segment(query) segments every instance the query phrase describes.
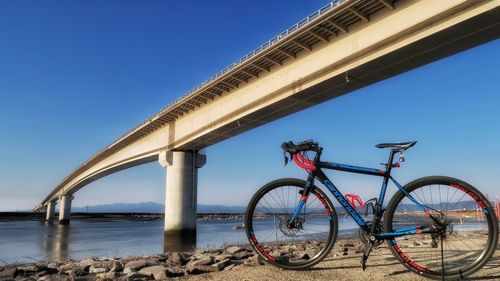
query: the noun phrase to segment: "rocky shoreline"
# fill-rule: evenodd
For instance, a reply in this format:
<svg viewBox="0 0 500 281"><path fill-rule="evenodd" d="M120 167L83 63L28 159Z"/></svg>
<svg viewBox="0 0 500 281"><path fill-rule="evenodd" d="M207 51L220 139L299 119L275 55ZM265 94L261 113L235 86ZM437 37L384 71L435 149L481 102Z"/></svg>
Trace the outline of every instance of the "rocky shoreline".
<svg viewBox="0 0 500 281"><path fill-rule="evenodd" d="M148 256L119 258L88 258L78 261L71 260L64 262L46 261L27 264L16 264L0 267L0 280L33 280L46 281L101 280L162 280L172 277L207 273L226 270L234 270L244 266L264 264L248 245L244 246L231 246L223 249L201 250L190 252L175 252Z"/></svg>
<svg viewBox="0 0 500 281"><path fill-rule="evenodd" d="M217 249L201 249L189 252L173 252L153 255L118 258L100 258L90 257L79 261L69 260L63 262L59 261L42 261L24 264L13 264L0 267L0 281L14 280L39 281L64 281L119 280L123 281L140 280L164 280L176 277L190 278L200 274L219 272L217 276L225 272L233 276L229 271L239 270L248 271L248 267L257 266L265 264L247 243L243 245L233 245ZM364 244L357 238L345 238L338 240L330 253L331 258L335 259L356 258L356 268L359 264L358 258L364 250ZM404 238L398 244L402 248L424 249L431 246L432 241L425 236L418 239ZM300 244L293 250L293 245L272 246L268 251L274 251L275 255L284 256L291 252L297 253ZM390 260L394 260L384 244L373 249L373 255L379 255L383 253L388 254ZM469 240L484 237L485 233L475 233L462 236ZM304 259L309 258L305 254Z"/></svg>
<svg viewBox="0 0 500 281"><path fill-rule="evenodd" d="M175 252L146 256L119 258L88 258L78 261L69 260L64 262L50 261L44 261L26 264L14 264L0 267L0 281L15 280L57 281L116 280L164 280L168 278L195 275L214 272L237 270L243 267L263 265L264 263L249 245L238 245L217 249L200 250L189 252ZM360 253L364 247L359 240L345 239L337 242L330 255L342 256Z"/></svg>

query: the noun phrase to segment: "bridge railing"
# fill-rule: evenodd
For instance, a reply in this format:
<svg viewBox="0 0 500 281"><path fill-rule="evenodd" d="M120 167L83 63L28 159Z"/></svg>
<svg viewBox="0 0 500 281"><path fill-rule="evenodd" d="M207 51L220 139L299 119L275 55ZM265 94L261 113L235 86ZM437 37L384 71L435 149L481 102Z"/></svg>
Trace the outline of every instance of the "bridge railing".
<svg viewBox="0 0 500 281"><path fill-rule="evenodd" d="M196 87L189 91L184 95L180 97L170 104L162 109L157 114L161 113L164 110L176 103L180 101L192 93L198 90L204 86L215 80L227 72L251 58L268 48L281 41L291 35L300 30L309 23L321 15L344 2L349 0L334 0L324 6L282 32L239 59L235 62L228 66L211 77L204 81Z"/></svg>
<svg viewBox="0 0 500 281"><path fill-rule="evenodd" d="M154 114L153 117L149 118L146 122L151 120L155 117L159 115L166 110L184 99L191 94L195 92L223 75L256 55L286 38L295 33L299 31L309 23L323 14L329 11L333 8L350 0L334 0L309 15L300 21L285 30L266 42L228 66L223 69L214 75L207 79L197 86L175 100ZM143 123L133 129L133 131L143 125Z"/></svg>
<svg viewBox="0 0 500 281"><path fill-rule="evenodd" d="M190 95L223 75L241 64L288 37L304 29L307 25L320 16L343 3L351 0L333 0L327 4L277 35L255 49L220 71L189 91L158 111L148 119L141 123L109 145L99 151L94 157L109 149L121 140L146 124L154 120L167 110L183 100ZM79 167L61 182L65 182L76 171L92 160L92 158ZM52 194L47 197L45 201L52 196Z"/></svg>

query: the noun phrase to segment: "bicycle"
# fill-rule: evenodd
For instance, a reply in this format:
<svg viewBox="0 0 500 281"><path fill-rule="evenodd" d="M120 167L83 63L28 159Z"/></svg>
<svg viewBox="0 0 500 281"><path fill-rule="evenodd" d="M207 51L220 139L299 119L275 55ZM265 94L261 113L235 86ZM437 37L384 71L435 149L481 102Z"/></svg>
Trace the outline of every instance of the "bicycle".
<svg viewBox="0 0 500 281"><path fill-rule="evenodd" d="M246 211L245 222L246 233L250 243L259 256L270 264L287 269L306 269L318 263L327 256L336 242L338 231L337 210L323 190L313 184L316 179L327 188L340 204L342 209L359 225L361 234L366 241L365 248L361 258L361 267L365 271L367 260L373 248L386 241L392 253L405 267L419 275L434 279L458 279L471 274L482 268L494 253L498 240L498 222L490 202L476 188L465 182L451 177L435 176L420 178L402 186L391 175L392 169L400 167L400 162L404 162L404 152L415 145L417 141L401 143L385 143L376 145L377 148L389 148L389 157L382 170L321 161L322 147L316 142L311 140L295 144L291 141L281 144L284 151L285 166L288 162L288 156L300 167L309 173L307 180L288 178L275 180L261 187L250 201ZM378 198L369 199L365 204L365 217L370 210L372 214L371 221L365 221L359 213L346 200L343 195L324 173L322 169L326 169L382 177L383 181ZM390 180L398 190L384 209L384 198ZM398 153L400 157L398 163L393 160ZM313 158L308 157L308 151L315 154Z"/></svg>

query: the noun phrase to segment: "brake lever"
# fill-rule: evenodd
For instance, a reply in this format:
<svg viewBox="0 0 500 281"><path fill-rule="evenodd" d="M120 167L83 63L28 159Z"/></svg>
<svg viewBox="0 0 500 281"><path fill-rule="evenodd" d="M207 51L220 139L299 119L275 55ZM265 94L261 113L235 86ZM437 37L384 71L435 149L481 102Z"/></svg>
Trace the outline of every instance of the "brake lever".
<svg viewBox="0 0 500 281"><path fill-rule="evenodd" d="M284 149L283 151L284 162L284 166L286 166L288 164L289 160L289 159L286 154L287 153Z"/></svg>

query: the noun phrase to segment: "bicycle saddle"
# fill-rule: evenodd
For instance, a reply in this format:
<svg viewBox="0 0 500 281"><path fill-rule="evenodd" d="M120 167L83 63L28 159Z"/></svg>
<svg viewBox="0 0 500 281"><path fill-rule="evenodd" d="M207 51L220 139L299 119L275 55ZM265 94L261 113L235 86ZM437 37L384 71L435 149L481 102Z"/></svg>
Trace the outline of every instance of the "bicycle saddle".
<svg viewBox="0 0 500 281"><path fill-rule="evenodd" d="M384 143L378 144L374 147L381 148L390 148L394 151L403 151L408 149L409 148L414 146L417 142L418 141L410 141L412 142L394 143Z"/></svg>

